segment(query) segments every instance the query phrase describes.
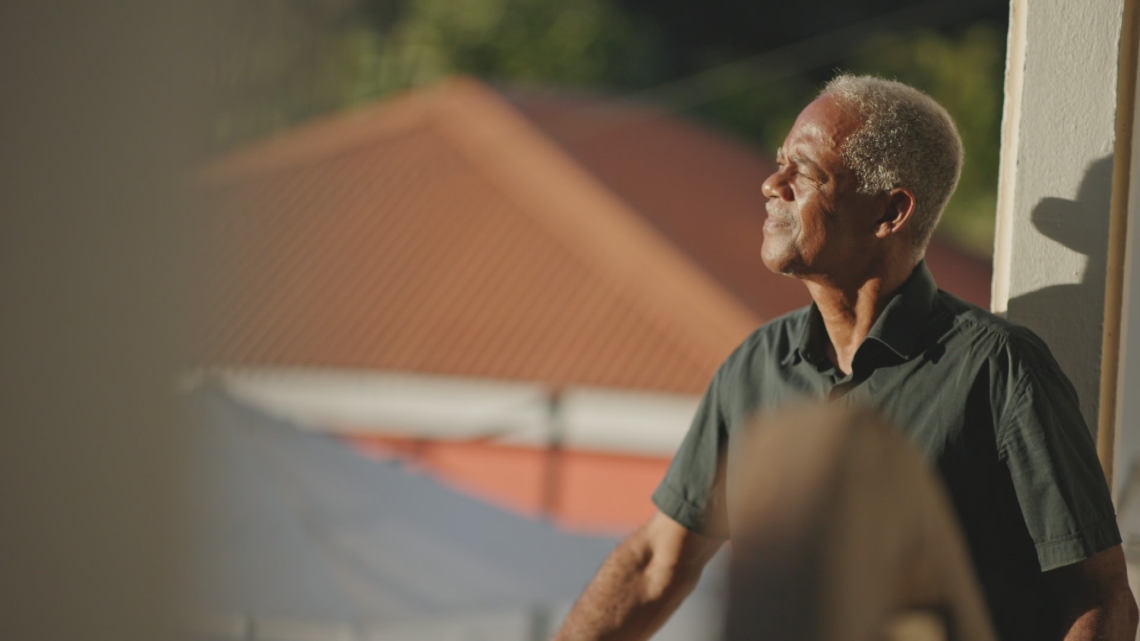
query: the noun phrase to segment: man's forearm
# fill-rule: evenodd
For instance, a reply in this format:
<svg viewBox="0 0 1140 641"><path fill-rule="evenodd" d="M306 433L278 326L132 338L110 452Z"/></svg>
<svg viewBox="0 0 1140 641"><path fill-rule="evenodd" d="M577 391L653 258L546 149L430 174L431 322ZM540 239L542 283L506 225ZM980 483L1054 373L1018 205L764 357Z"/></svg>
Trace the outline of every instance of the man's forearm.
<svg viewBox="0 0 1140 641"><path fill-rule="evenodd" d="M621 543L607 559L565 619L554 641L646 640L664 623L698 582L701 566L693 568L677 567L672 563L655 556L652 548L643 537L635 536Z"/></svg>
<svg viewBox="0 0 1140 641"><path fill-rule="evenodd" d="M1085 560L1047 572L1044 577L1056 599L1066 625L1064 634L1057 634L1067 641L1134 641L1140 614L1128 584L1125 558L1121 546L1117 545L1102 551Z"/></svg>
<svg viewBox="0 0 1140 641"><path fill-rule="evenodd" d="M1134 641L1136 637L1137 623L1137 612L1136 605L1129 592L1126 599L1121 597L1110 603L1089 610L1077 618L1064 637L1065 641Z"/></svg>

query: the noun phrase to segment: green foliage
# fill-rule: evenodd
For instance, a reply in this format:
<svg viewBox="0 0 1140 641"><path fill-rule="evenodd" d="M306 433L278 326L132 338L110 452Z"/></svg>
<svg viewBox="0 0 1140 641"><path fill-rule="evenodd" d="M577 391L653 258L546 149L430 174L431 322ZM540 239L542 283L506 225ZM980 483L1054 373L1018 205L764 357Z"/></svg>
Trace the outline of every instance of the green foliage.
<svg viewBox="0 0 1140 641"><path fill-rule="evenodd" d="M410 0L404 21L394 30L382 49L383 66L378 81L380 91L413 86L461 72L494 79L500 78L523 84L551 84L579 86L628 85L646 81L646 70L652 67L652 42L644 28L638 29L629 18L605 0L466 0L460 4L448 0Z"/></svg>
<svg viewBox="0 0 1140 641"><path fill-rule="evenodd" d="M214 145L223 148L260 137L316 115L342 108L354 102L361 88L360 78L369 75L379 35L353 15L315 16L305 5L292 0L251 0L247 2L220 5L216 19L230 27L210 49L214 52L213 71L205 81L209 91L218 103Z"/></svg>
<svg viewBox="0 0 1140 641"><path fill-rule="evenodd" d="M780 147L799 113L819 92L814 80L802 75L794 75L774 80L745 69L733 72L717 74L715 98L698 103L685 110L686 115L697 118L729 135L743 138L770 152Z"/></svg>
<svg viewBox="0 0 1140 641"><path fill-rule="evenodd" d="M266 134L304 119L460 73L519 84L551 84L578 87L636 88L657 80L660 64L652 26L637 22L605 0L404 0L389 24L379 24L358 7L319 20L298 0L250 0L228 17L236 24L234 41L220 44L214 88L223 101L217 132L219 146L227 146Z"/></svg>

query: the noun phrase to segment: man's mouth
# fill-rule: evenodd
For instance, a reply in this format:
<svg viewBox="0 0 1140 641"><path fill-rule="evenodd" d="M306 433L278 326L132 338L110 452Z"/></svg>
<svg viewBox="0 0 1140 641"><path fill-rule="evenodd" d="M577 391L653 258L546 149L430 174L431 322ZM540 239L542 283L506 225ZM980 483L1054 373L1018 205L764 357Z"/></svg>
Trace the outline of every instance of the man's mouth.
<svg viewBox="0 0 1140 641"><path fill-rule="evenodd" d="M765 206L767 217L765 222L775 224L786 225L792 223L793 216L790 212L782 211L778 205L772 201L768 201Z"/></svg>
<svg viewBox="0 0 1140 641"><path fill-rule="evenodd" d="M791 225L792 217L771 212L769 212L764 223L764 229L772 229L788 227Z"/></svg>

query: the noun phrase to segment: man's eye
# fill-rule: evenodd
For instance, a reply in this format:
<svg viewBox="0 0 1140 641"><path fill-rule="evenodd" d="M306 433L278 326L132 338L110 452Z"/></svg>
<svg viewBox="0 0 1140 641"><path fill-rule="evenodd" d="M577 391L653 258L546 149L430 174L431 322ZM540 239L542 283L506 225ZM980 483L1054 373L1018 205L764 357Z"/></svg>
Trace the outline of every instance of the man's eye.
<svg viewBox="0 0 1140 641"><path fill-rule="evenodd" d="M821 189L826 181L816 176L807 174L799 174L806 182L814 188Z"/></svg>

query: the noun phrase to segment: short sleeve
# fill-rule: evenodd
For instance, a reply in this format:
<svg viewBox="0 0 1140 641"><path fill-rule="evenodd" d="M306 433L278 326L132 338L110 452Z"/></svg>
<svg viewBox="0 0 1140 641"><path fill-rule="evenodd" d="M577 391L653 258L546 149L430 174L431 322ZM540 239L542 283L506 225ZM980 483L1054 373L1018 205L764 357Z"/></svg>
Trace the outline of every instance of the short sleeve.
<svg viewBox="0 0 1140 641"><path fill-rule="evenodd" d="M1008 467L1025 522L1035 545L1041 570L1045 571L1078 562L1121 542L1110 494L1096 455L1095 444L1080 411L1076 392L1042 342L1033 336L1029 341L1011 341L1009 357L1010 382L999 433L1001 453Z"/></svg>
<svg viewBox="0 0 1140 641"><path fill-rule="evenodd" d="M653 502L662 512L691 531L726 539L728 535L723 515L724 507L723 463L727 445L727 429L725 417L719 399L722 367L711 381L693 419L692 423L663 480L652 495Z"/></svg>

